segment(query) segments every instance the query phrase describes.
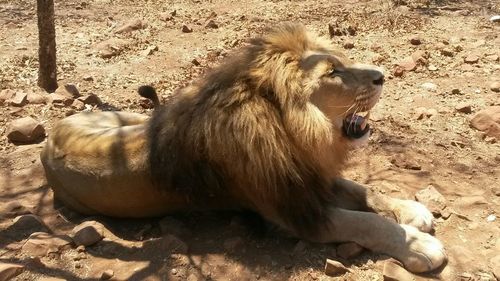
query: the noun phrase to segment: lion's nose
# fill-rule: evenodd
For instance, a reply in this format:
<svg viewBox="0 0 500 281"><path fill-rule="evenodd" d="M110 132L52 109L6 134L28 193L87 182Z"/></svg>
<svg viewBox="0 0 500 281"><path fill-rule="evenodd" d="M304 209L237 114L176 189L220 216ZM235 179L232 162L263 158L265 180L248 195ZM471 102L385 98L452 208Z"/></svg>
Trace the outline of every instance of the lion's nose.
<svg viewBox="0 0 500 281"><path fill-rule="evenodd" d="M374 84L378 86L382 86L384 82L384 76L382 73L379 78L374 80L373 79L373 84Z"/></svg>

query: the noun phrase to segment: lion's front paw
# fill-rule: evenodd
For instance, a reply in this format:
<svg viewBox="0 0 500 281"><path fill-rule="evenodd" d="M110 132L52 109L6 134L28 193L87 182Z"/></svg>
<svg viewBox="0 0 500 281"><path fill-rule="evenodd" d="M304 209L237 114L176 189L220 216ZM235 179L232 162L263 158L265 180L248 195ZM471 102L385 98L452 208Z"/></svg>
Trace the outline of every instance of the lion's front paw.
<svg viewBox="0 0 500 281"><path fill-rule="evenodd" d="M442 243L434 237L426 233L421 232L413 226L405 225L400 225L405 231L406 246L396 258L400 260L408 270L417 273L431 271L441 266L447 259Z"/></svg>
<svg viewBox="0 0 500 281"><path fill-rule="evenodd" d="M426 232L430 232L433 227L433 216L431 212L422 204L412 200L398 200L397 204L393 211L395 214L399 223L401 224L410 225L415 227L421 231Z"/></svg>

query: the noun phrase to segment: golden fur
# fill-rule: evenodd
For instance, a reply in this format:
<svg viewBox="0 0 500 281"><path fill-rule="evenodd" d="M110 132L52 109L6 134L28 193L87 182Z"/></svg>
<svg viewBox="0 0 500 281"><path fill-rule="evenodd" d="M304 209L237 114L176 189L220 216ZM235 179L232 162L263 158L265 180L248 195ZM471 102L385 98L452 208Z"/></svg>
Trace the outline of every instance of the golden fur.
<svg viewBox="0 0 500 281"><path fill-rule="evenodd" d="M125 217L139 217L161 215L174 211L200 209L248 209L258 213L268 220L306 239L329 242L351 239L366 247L391 254L416 271L424 271L438 264L442 256L415 258L416 252L425 252L428 244L436 243L433 239L404 251L405 236L420 241L418 231L405 234L405 229L385 221L381 217L366 219L357 215L343 215L347 211L337 208L381 210L402 205L369 193L363 188L338 180L348 154L356 142L342 134L342 122L347 114L371 109L380 96L383 75L376 67L354 64L341 53L336 51L328 41L309 33L300 25L286 24L272 30L263 37L252 40L249 45L194 84L181 90L171 102L157 109L150 119L129 113L113 112L79 114L60 121L52 131L42 156L48 180L58 198L80 212ZM381 227L403 235L396 249L372 232ZM351 225L339 233L343 226L344 222ZM419 216L415 211L406 217ZM380 243L375 247L372 242L378 239ZM368 231L373 234L362 236Z"/></svg>

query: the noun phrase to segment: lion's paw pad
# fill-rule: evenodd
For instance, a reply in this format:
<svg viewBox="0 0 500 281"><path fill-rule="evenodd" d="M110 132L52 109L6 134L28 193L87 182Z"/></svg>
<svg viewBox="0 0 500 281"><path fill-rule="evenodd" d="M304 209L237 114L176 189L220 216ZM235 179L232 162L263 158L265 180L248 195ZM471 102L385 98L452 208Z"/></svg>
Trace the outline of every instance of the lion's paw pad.
<svg viewBox="0 0 500 281"><path fill-rule="evenodd" d="M401 225L405 231L406 237L407 252L399 258L408 270L418 273L421 272L425 272L433 270L441 266L447 259L442 243L436 238L426 233L421 232L412 226L406 225Z"/></svg>
<svg viewBox="0 0 500 281"><path fill-rule="evenodd" d="M431 212L422 204L415 201L409 200L400 200L397 206L394 211L397 217L398 223L403 224L410 225L415 227L419 230L425 232L430 232L433 227L433 220L434 218Z"/></svg>

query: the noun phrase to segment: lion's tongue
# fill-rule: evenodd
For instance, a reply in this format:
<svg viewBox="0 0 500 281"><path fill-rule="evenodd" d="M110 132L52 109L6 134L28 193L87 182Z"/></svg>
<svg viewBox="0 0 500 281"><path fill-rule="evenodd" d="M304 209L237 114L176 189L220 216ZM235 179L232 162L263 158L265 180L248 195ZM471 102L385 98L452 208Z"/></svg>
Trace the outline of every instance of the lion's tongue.
<svg viewBox="0 0 500 281"><path fill-rule="evenodd" d="M370 129L370 128L367 122L368 116L364 117L354 114L349 114L343 121L343 130L346 136L350 137L351 138L360 138L364 136Z"/></svg>

